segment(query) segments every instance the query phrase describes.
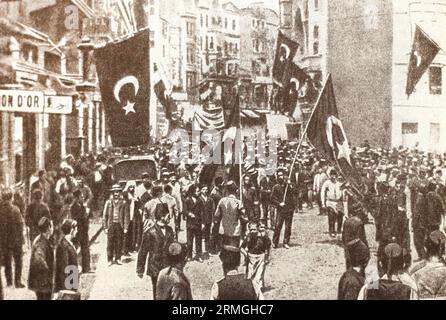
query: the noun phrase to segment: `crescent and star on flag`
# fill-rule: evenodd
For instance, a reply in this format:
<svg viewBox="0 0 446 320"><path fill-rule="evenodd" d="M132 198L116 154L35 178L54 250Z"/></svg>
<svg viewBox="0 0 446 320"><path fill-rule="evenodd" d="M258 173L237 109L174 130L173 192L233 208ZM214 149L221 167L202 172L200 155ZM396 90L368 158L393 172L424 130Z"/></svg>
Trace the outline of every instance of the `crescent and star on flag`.
<svg viewBox="0 0 446 320"><path fill-rule="evenodd" d="M134 110L135 102L130 102L129 98L128 100L127 98L127 104L123 105L124 101L121 101L120 96L119 97L122 87L128 84L129 84L133 85L135 94L135 98L137 96L139 89L139 82L137 78L133 76L126 76L119 80L116 84L114 88L114 96L117 101L122 104L126 116L130 113L136 113L135 108Z"/></svg>
<svg viewBox="0 0 446 320"><path fill-rule="evenodd" d="M329 144L333 150L335 150L334 143L336 143L336 147L338 151L337 159L339 160L343 158L348 162L350 166L352 166L351 159L351 150L349 146L348 142L341 120L333 115L327 118L326 127L326 132ZM342 143L339 141L334 141L333 128L335 126L339 127L342 133L343 139Z"/></svg>

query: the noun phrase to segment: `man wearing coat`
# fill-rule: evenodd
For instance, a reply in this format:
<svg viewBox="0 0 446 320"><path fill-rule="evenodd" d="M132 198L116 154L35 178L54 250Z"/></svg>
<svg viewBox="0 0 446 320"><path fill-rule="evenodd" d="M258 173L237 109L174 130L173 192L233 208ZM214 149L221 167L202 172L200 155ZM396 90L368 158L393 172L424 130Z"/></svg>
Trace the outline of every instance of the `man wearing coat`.
<svg viewBox="0 0 446 320"><path fill-rule="evenodd" d="M78 268L77 256L77 252L75 247L72 241L76 237L77 231L77 222L69 219L63 221L61 228L64 237L63 237L56 250L55 285L55 292L66 290L77 291L78 287L79 279L74 280L74 282L66 283L67 278L70 274L70 272L75 272L78 270L72 270L71 268ZM70 269L67 270L67 266Z"/></svg>
<svg viewBox="0 0 446 320"><path fill-rule="evenodd" d="M122 188L118 185L114 185L111 190L112 194L112 197L106 201L103 213L103 226L104 230L107 235L107 256L109 267L114 263L121 265L122 250L124 233L127 233L129 222L129 207L124 199L121 198L121 194Z"/></svg>
<svg viewBox="0 0 446 320"><path fill-rule="evenodd" d="M157 296L157 281L160 271L168 266L167 255L168 257L168 249L171 243L175 242L175 236L173 231L169 224L170 215L167 206L164 204L159 204L155 211L155 224L151 227L143 234L143 238L140 250L138 254L137 263L137 267L136 274L142 279L147 265L147 275L151 277L154 300Z"/></svg>
<svg viewBox="0 0 446 320"><path fill-rule="evenodd" d="M12 204L12 200L13 196L12 192L8 191L2 194L2 202L0 206L0 214L6 218L6 225L7 227L5 231L6 235L6 242L4 259L5 265L5 271L7 283L8 286L12 286L12 260L14 260L15 269L14 276L14 283L16 288L25 288L21 281L22 273L23 249L24 239L23 235L24 227L24 221L19 208Z"/></svg>
<svg viewBox="0 0 446 320"><path fill-rule="evenodd" d="M428 186L428 192L426 196L427 212L426 210L425 226L426 234L428 235L435 230L439 230L442 219L445 213L444 205L442 200L436 191L437 186L434 182L430 182Z"/></svg>
<svg viewBox="0 0 446 320"><path fill-rule="evenodd" d="M226 187L228 196L222 198L218 204L214 216L214 225L219 223L220 227L219 233L222 237L222 245L230 245L238 247L240 245L241 235L241 222L243 219L247 220L243 214L243 206L241 201L236 197L237 187L234 181L228 181Z"/></svg>
<svg viewBox="0 0 446 320"><path fill-rule="evenodd" d="M183 272L186 262L187 250L184 245L174 241L168 248L168 267L160 271L157 282L157 289L156 300L193 300L192 295L190 282Z"/></svg>
<svg viewBox="0 0 446 320"><path fill-rule="evenodd" d="M295 205L295 200L293 196L294 191L291 184L289 184L287 192L285 202L284 200L286 185L284 178L284 172L280 170L277 174L277 184L273 188L271 198L271 202L277 209L277 220L272 241L275 248L277 248L279 244L279 239L282 228L285 223L284 242L283 240L284 248L289 249L289 244L291 235L292 223L293 216Z"/></svg>
<svg viewBox="0 0 446 320"><path fill-rule="evenodd" d="M37 189L32 192L32 201L26 210L25 218L27 227L29 228L29 235L31 243L39 234L38 224L42 217L46 217L51 220L51 217L49 209L46 203L42 202L42 191L39 189Z"/></svg>
<svg viewBox="0 0 446 320"><path fill-rule="evenodd" d="M344 245L345 258L346 262L346 266L347 270L352 266L351 257L348 248L348 244L355 240L359 240L368 247L365 231L364 222L356 215L360 212L356 211L350 212L351 216L345 221L342 233L342 241Z"/></svg>
<svg viewBox="0 0 446 320"><path fill-rule="evenodd" d="M187 237L188 251L188 259L192 261L193 245L195 239L195 249L196 255L195 259L200 262L203 262L202 257L202 224L201 220L202 216L198 202L199 192L198 188L194 185L191 185L188 189L187 193L187 197L184 204L184 213L186 220Z"/></svg>
<svg viewBox="0 0 446 320"><path fill-rule="evenodd" d="M215 205L213 199L209 195L209 190L208 186L204 185L201 189L200 195L198 198L198 211L201 215L202 233L205 245L204 250L206 254L206 257L208 257L211 248L210 246L211 228L213 217L215 210Z"/></svg>
<svg viewBox="0 0 446 320"><path fill-rule="evenodd" d="M71 207L71 216L77 223L78 232L77 234L76 241L80 247L82 259L82 272L86 273L90 272L90 261L89 238L89 214L88 214L82 197L82 193L80 188L73 193L74 198L74 202Z"/></svg>
<svg viewBox="0 0 446 320"><path fill-rule="evenodd" d="M28 288L36 293L37 300L51 300L51 298L53 287L53 272L54 256L53 249L51 246L50 239L52 232L52 226L50 220L46 217L42 217L38 224L40 234L36 238L33 243L31 254L28 282Z"/></svg>

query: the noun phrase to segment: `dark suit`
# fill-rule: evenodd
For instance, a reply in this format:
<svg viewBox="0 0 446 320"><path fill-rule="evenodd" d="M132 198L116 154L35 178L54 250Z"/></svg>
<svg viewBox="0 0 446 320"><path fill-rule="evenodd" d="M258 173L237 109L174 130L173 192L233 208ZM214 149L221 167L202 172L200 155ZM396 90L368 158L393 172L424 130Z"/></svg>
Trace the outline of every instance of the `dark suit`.
<svg viewBox="0 0 446 320"><path fill-rule="evenodd" d="M427 207L425 223L425 228L428 234L434 231L439 229L441 222L442 217L445 212L444 206L441 198L435 191L427 192L426 198L427 202Z"/></svg>
<svg viewBox="0 0 446 320"><path fill-rule="evenodd" d="M73 290L77 291L79 288L67 288L65 282L69 274L66 273L66 267L78 267L77 258L77 253L73 245L68 242L64 237L58 246L56 250L56 264L55 273L56 271L55 280L55 292L63 290Z"/></svg>
<svg viewBox="0 0 446 320"><path fill-rule="evenodd" d="M90 261L89 238L89 218L86 209L82 203L74 203L71 207L71 217L77 222L78 228L78 233L76 237L76 241L79 245L81 250L82 262L82 272L85 273L90 271Z"/></svg>
<svg viewBox="0 0 446 320"><path fill-rule="evenodd" d="M342 276L339 282L338 289L338 300L357 300L359 293L363 286L365 282L365 277L350 267Z"/></svg>
<svg viewBox="0 0 446 320"><path fill-rule="evenodd" d="M291 235L292 223L293 215L295 206L295 202L293 196L293 189L290 184L286 196L284 208L279 205L282 203L285 191L285 185L280 184L276 184L273 188L271 198L271 202L277 209L277 221L274 232L273 239L274 246L278 246L280 233L284 223L285 223L284 244L289 244Z"/></svg>
<svg viewBox="0 0 446 320"><path fill-rule="evenodd" d="M351 267L351 260L347 248L348 243L352 241L357 239L361 240L364 244L368 246L368 243L366 237L364 223L360 218L356 216L351 216L353 217L348 218L344 223L342 235L342 241L344 245L345 258L346 262L346 266L347 270Z"/></svg>
<svg viewBox="0 0 446 320"><path fill-rule="evenodd" d="M150 228L143 234L143 238L140 249L138 253L137 264L137 274L143 275L147 265L147 275L151 277L152 281L154 298L156 296L156 288L158 275L160 271L168 266L167 262L168 246L175 241L175 235L172 229L168 226L165 227L165 235L162 231L159 225L156 224Z"/></svg>
<svg viewBox="0 0 446 320"><path fill-rule="evenodd" d="M41 235L39 235L35 240L32 247L28 283L28 288L36 293L38 300L51 300L53 273L53 263L54 257L53 250L50 244L50 241Z"/></svg>
<svg viewBox="0 0 446 320"><path fill-rule="evenodd" d="M210 247L211 226L213 219L213 215L215 211L215 205L213 200L209 195L206 200L201 196L198 198L197 209L201 216L201 222L203 226L202 231L202 237L204 238L205 246L205 251L209 253Z"/></svg>
<svg viewBox="0 0 446 320"><path fill-rule="evenodd" d="M211 234L210 247L211 245L211 252L215 254L219 252L221 248L221 238L219 235L220 221L217 222L219 223L214 223L212 227ZM214 187L215 188L211 191L210 196L213 200L215 206L217 206L219 203L222 197L222 193L219 189Z"/></svg>
<svg viewBox="0 0 446 320"><path fill-rule="evenodd" d="M184 206L184 213L186 217L186 225L188 253L188 258L192 258L193 246L194 238L195 240L196 252L197 256L202 256L202 232L201 228L202 220L202 214L200 211L201 207L198 199L196 200L191 197L187 197L185 201Z"/></svg>
<svg viewBox="0 0 446 320"><path fill-rule="evenodd" d="M174 267L168 267L160 271L157 282L157 289L156 300L193 300L192 295L190 283L189 281L182 271Z"/></svg>
<svg viewBox="0 0 446 320"><path fill-rule="evenodd" d="M261 179L260 184L260 201L262 209L262 215L261 219L266 225L269 217L270 206L271 202L271 194L273 186L274 186L273 181L271 177L265 177Z"/></svg>
<svg viewBox="0 0 446 320"><path fill-rule="evenodd" d="M32 202L28 207L25 214L26 224L30 229L30 234L29 234L31 243L39 235L38 224L41 218L44 217L51 219L50 211L48 207L45 203L41 202Z"/></svg>
<svg viewBox="0 0 446 320"><path fill-rule="evenodd" d="M19 208L9 203L5 203L1 205L0 214L6 217L6 223L7 227L5 231L6 233L6 250L4 254L5 270L7 282L8 285L12 285L12 260L14 260L15 268L15 274L14 278L16 286L21 284L23 248L24 240L23 234L24 228L24 221Z"/></svg>

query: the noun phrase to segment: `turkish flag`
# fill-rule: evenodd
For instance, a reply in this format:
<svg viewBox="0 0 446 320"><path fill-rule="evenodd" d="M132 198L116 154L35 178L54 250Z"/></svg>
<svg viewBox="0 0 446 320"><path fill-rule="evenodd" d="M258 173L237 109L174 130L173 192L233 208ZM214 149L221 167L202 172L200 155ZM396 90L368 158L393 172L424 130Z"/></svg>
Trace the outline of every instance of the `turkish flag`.
<svg viewBox="0 0 446 320"><path fill-rule="evenodd" d="M298 66L293 62L291 63L285 72L283 83L284 88L283 101L283 106L286 111L293 113L297 103L300 89L303 87L306 82L311 80L308 74L307 74Z"/></svg>
<svg viewBox="0 0 446 320"><path fill-rule="evenodd" d="M285 36L280 30L277 41L277 46L276 50L275 57L272 74L273 80L278 86L283 87L283 83L285 72L292 62L296 54L299 47L299 44Z"/></svg>
<svg viewBox="0 0 446 320"><path fill-rule="evenodd" d="M336 104L331 75L328 75L326 83L320 95L311 117L309 121L306 134L310 142L331 164L337 166L345 178L356 185L360 185L360 176L356 169L354 160L344 128L339 116Z"/></svg>
<svg viewBox="0 0 446 320"><path fill-rule="evenodd" d="M149 116L150 94L150 66L149 53L150 47L149 30L144 30L130 38L119 42L110 43L103 47L95 50L95 56L101 93L112 142L113 146L119 147L136 146L148 143L150 135Z"/></svg>
<svg viewBox="0 0 446 320"><path fill-rule="evenodd" d="M417 84L438 53L440 49L436 43L417 25L415 32L414 39L409 65L406 89L406 93L409 97L412 94Z"/></svg>

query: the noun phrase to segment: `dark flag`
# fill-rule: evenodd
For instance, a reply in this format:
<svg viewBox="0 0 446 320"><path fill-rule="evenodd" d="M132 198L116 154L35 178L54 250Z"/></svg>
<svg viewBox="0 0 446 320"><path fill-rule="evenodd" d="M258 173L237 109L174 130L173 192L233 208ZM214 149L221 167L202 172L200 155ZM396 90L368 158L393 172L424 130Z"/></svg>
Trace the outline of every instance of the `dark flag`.
<svg viewBox="0 0 446 320"><path fill-rule="evenodd" d="M148 0L133 0L133 12L135 19L137 31L147 27L148 25L148 16L145 8L148 3Z"/></svg>
<svg viewBox="0 0 446 320"><path fill-rule="evenodd" d="M300 91L307 81L311 80L308 74L307 74L298 66L293 62L292 62L285 72L283 84L284 88L283 97L283 110L289 112L293 112L296 106Z"/></svg>
<svg viewBox="0 0 446 320"><path fill-rule="evenodd" d="M339 116L336 104L331 75L328 75L326 83L323 88L308 124L307 130L306 134L311 144L331 163L337 166L346 179L358 186L360 178L355 166L348 140L342 123Z"/></svg>
<svg viewBox="0 0 446 320"><path fill-rule="evenodd" d="M160 71L159 71L157 66L155 63L154 69L154 73L153 77L154 81L154 91L157 98L163 107L165 112L166 117L169 121L172 120L172 114L176 111L177 107L177 106L175 102L170 95L167 95L165 85L161 77Z"/></svg>
<svg viewBox="0 0 446 320"><path fill-rule="evenodd" d="M417 25L416 27L412 49L409 65L406 89L406 93L409 97L413 92L415 87L421 78L436 56L440 49L436 43L432 39L428 37L424 31Z"/></svg>
<svg viewBox="0 0 446 320"><path fill-rule="evenodd" d="M111 139L114 146L119 147L136 146L148 143L150 138L149 125L150 81L150 69L149 54L150 46L149 31L145 30L128 39L114 43L110 43L103 47L95 50L95 56L102 99L110 130Z"/></svg>
<svg viewBox="0 0 446 320"><path fill-rule="evenodd" d="M283 83L285 72L292 62L299 46L299 44L285 36L280 30L278 35L276 52L275 57L272 74L274 83L283 88Z"/></svg>

